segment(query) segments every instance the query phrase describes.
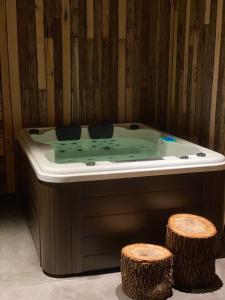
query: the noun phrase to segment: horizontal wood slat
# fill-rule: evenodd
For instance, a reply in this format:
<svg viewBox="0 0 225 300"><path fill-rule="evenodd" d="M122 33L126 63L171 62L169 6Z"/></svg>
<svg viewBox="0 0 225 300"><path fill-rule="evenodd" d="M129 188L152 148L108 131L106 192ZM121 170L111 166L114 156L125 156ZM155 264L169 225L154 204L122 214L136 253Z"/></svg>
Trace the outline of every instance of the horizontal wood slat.
<svg viewBox="0 0 225 300"><path fill-rule="evenodd" d="M200 206L200 192L198 188L189 188L191 189L171 190L166 190L161 192L155 191L143 193L140 194L140 201L136 203L135 194L116 195L103 197L87 198L82 199L82 214L84 218L98 217L107 215L110 210L110 214L131 213L135 211L139 211L154 210L155 212L158 210L164 210L169 208L169 206L175 208L181 208L187 206Z"/></svg>
<svg viewBox="0 0 225 300"><path fill-rule="evenodd" d="M83 254L84 256L105 254L114 252L118 249L128 244L142 242L147 242L158 243L165 238L166 230L166 226L169 216L178 212L186 213L186 212L198 214L201 213L201 207L190 207L192 206L175 209L170 209L163 211L156 212L148 211L138 213L114 215L88 220L90 222L83 222L84 233L83 242ZM151 224L150 226L149 220L151 220ZM134 238L134 231L136 235Z"/></svg>

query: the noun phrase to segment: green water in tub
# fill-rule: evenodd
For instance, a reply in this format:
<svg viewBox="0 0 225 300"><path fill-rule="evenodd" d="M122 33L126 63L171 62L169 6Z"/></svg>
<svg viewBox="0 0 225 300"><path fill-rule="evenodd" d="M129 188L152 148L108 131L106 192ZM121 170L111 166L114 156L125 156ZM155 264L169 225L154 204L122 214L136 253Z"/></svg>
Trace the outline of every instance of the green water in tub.
<svg viewBox="0 0 225 300"><path fill-rule="evenodd" d="M156 159L160 159L160 154L157 150L157 145L147 140L142 139L126 138L112 138L108 139L85 139L65 141L59 141L49 142L53 147L55 156L54 161L59 164L72 163L89 163L101 161L109 161L113 162L130 161L141 160Z"/></svg>

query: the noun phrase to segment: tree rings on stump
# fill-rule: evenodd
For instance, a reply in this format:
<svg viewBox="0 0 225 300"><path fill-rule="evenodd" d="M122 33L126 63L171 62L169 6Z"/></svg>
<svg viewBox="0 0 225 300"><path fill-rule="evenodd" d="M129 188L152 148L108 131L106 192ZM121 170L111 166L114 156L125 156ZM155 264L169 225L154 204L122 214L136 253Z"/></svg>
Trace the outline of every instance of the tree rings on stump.
<svg viewBox="0 0 225 300"><path fill-rule="evenodd" d="M172 265L173 257L171 252L167 249L158 245L146 244L133 244L123 247L121 255L121 266L122 288L126 295L133 299L144 300L150 299L151 300L162 300L166 299L172 295L172 286L173 282L172 275Z"/></svg>
<svg viewBox="0 0 225 300"><path fill-rule="evenodd" d="M200 288L209 286L215 279L215 263L216 237L217 231L214 225L207 219L196 215L188 214L176 214L169 217L167 228L166 247L174 254L173 277L175 286L185 288Z"/></svg>

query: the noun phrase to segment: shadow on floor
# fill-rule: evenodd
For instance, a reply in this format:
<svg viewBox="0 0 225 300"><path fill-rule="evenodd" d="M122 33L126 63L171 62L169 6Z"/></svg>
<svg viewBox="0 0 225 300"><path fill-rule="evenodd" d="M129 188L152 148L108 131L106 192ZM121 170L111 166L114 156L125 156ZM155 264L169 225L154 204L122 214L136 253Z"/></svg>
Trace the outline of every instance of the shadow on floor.
<svg viewBox="0 0 225 300"><path fill-rule="evenodd" d="M132 299L125 295L125 294L122 289L122 284L121 284L117 286L116 291L116 295L119 300L130 300ZM174 295L170 295L172 296L167 299L169 299Z"/></svg>
<svg viewBox="0 0 225 300"><path fill-rule="evenodd" d="M124 294L124 293L122 289L122 285L121 284L117 286L116 291L116 295L119 300L127 300L132 299L130 298Z"/></svg>
<svg viewBox="0 0 225 300"><path fill-rule="evenodd" d="M176 287L174 287L174 289L180 292L194 294L205 294L217 291L223 287L223 283L219 276L217 274L214 283L207 288L195 289L187 289ZM116 291L116 295L119 300L128 300L131 299L127 296L125 294L122 289L122 285L121 284L117 286Z"/></svg>
<svg viewBox="0 0 225 300"><path fill-rule="evenodd" d="M92 276L108 274L116 273L120 272L120 268L119 267L115 267L115 268L104 269L98 270L89 271L80 273L74 273L63 275L53 275L48 273L44 271L43 271L45 275L49 277L61 279L68 278L73 278L83 276Z"/></svg>
<svg viewBox="0 0 225 300"><path fill-rule="evenodd" d="M217 291L218 290L223 287L223 283L219 276L217 274L215 280L209 287L205 288L194 289L190 289L175 287L174 288L179 291L182 292L194 294L203 294Z"/></svg>

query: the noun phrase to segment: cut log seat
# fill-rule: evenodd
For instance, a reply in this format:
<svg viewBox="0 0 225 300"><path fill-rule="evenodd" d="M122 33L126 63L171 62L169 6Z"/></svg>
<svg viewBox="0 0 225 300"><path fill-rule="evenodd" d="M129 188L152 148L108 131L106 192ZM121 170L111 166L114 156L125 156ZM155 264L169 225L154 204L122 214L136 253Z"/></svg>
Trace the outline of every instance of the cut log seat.
<svg viewBox="0 0 225 300"><path fill-rule="evenodd" d="M188 214L175 214L169 218L167 228L166 247L173 253L174 257L173 275L175 286L185 288L201 288L209 286L215 279L215 266L216 244L216 237L217 231L214 225L207 219L196 215Z"/></svg>
<svg viewBox="0 0 225 300"><path fill-rule="evenodd" d="M123 247L121 255L121 265L122 287L123 290L126 295L133 299L144 300L162 300L166 299L172 295L172 286L173 282L172 275L172 263L173 257L170 251L163 247L151 244L133 244Z"/></svg>

